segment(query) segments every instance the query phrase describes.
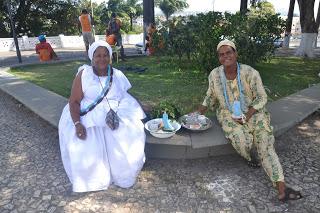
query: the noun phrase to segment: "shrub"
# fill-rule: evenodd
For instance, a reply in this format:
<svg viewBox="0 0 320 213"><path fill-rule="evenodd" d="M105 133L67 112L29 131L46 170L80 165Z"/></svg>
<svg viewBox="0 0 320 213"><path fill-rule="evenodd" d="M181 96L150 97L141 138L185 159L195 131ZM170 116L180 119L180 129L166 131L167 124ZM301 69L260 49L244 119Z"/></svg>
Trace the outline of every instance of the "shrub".
<svg viewBox="0 0 320 213"><path fill-rule="evenodd" d="M159 104L154 107L153 108L151 112L151 117L154 118L161 118L164 112L166 112L167 113L169 118L176 120L177 119L181 116L181 112L180 109L173 104L168 102L169 101L161 101Z"/></svg>
<svg viewBox="0 0 320 213"><path fill-rule="evenodd" d="M214 12L209 12L205 14L201 13L195 16L179 17L161 23L153 37L153 44L156 49L156 54L164 54L173 56L177 56L180 60L186 56L196 66L203 71L209 72L219 64L216 49L217 44L223 39L226 38L233 40L237 46L240 62L252 65L258 62L269 59L275 49L273 42L276 38L279 38L284 29L284 22L280 19L279 15L263 14L249 14L246 16L239 14L241 13L234 14Z"/></svg>

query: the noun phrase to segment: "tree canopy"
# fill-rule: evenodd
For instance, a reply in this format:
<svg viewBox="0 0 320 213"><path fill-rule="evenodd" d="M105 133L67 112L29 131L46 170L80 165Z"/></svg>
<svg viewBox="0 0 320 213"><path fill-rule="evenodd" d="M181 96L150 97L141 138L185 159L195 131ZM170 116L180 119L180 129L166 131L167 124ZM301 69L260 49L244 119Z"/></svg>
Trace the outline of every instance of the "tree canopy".
<svg viewBox="0 0 320 213"><path fill-rule="evenodd" d="M76 31L76 29L72 27L75 21L74 18L77 13L76 7L77 1L75 0L21 0L9 1L8 5L6 1L0 0L1 9L0 16L1 22L0 26L1 30L1 35L6 36L10 35L10 30L9 26L10 21L9 16L8 9L10 9L12 13L13 19L15 26L16 34L19 36L27 35L30 36L35 36L41 33L45 33L49 35L57 34L55 32L62 32L65 34L74 34Z"/></svg>
<svg viewBox="0 0 320 213"><path fill-rule="evenodd" d="M159 0L154 2L157 4L165 16L168 21L169 17L175 13L180 11L188 7L189 6L186 0Z"/></svg>
<svg viewBox="0 0 320 213"><path fill-rule="evenodd" d="M69 35L74 35L78 33L77 25L78 19L82 9L85 8L91 13L93 7L96 34L104 34L107 24L109 21L112 12L116 12L121 19L123 24L123 30L128 31L133 30L133 20L142 14L142 5L140 0L109 0L107 3L103 2L99 5L89 0L11 0L9 5L12 12L13 21L15 24L15 32L20 37L24 35L31 36L37 36L43 33L49 36L55 36L60 34ZM0 0L0 37L11 37L10 20L7 5L5 0Z"/></svg>
<svg viewBox="0 0 320 213"><path fill-rule="evenodd" d="M256 1L255 3L251 3L250 12L250 14L263 15L268 15L266 14L272 15L276 14L275 9L273 4L267 1Z"/></svg>

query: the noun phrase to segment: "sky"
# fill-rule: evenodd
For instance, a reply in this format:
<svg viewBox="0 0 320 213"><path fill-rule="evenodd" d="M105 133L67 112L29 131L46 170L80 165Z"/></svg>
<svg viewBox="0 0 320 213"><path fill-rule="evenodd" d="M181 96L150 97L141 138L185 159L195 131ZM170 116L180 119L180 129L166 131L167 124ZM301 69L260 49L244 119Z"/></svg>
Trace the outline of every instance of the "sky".
<svg viewBox="0 0 320 213"><path fill-rule="evenodd" d="M213 10L223 12L227 11L230 12L234 12L239 11L240 7L240 0L187 0L188 4L189 4L189 8L184 11L191 12L203 12ZM277 13L282 13L280 14L286 15L289 7L290 0L268 0L268 2L272 3L274 6ZM299 9L297 1L296 1L294 13L299 14ZM319 0L315 0L315 10L316 12L319 4Z"/></svg>
<svg viewBox="0 0 320 213"><path fill-rule="evenodd" d="M188 4L189 2L189 8L185 11L198 11L196 12L212 10L214 8L215 11L219 11L222 12L226 11L231 12L235 12L239 10L240 8L240 0L191 0L187 0ZM288 10L290 0L267 0L275 6L276 12L280 12L278 13L284 12ZM298 8L297 1L295 7L295 12L298 13Z"/></svg>
<svg viewBox="0 0 320 213"><path fill-rule="evenodd" d="M188 8L183 11L188 12L205 12L213 10L223 12L227 11L230 12L235 12L239 10L240 8L240 0L187 0L188 5L189 3L189 8ZM273 4L275 8L277 13L281 13L283 15L287 15L287 13L289 6L290 0L269 0L267 1ZM299 9L297 1L296 1L294 13L299 15ZM315 15L318 8L319 2L320 0L315 0ZM98 3L100 3L104 1L109 1L107 0L92 0ZM160 11L156 9L154 13L160 13Z"/></svg>

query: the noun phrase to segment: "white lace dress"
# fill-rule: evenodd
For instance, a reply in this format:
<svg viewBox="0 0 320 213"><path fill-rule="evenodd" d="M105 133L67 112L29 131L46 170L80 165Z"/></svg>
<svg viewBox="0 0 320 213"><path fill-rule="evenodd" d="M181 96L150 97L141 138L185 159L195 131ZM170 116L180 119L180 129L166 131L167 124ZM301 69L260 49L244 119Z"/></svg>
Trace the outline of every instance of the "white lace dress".
<svg viewBox="0 0 320 213"><path fill-rule="evenodd" d="M144 113L138 102L126 91L131 88L131 84L122 72L113 68L113 80L112 85L107 95L111 108L116 111L120 119L119 129L111 130L106 124L105 119L106 115L110 108L105 98L91 111L80 118L82 123L86 128L87 136L85 140L81 140L76 136L75 129L69 110L69 104L66 105L62 113L59 123L59 137L62 160L66 172L73 186L73 191L78 192L94 191L107 189L110 184L114 184L124 188L131 187L135 182L137 176L142 168L145 161L144 147L145 145L145 134L143 124L141 120L145 117ZM102 90L98 76L96 76L90 66L85 65L79 68L79 70L84 69L82 73L82 88L84 96L81 102L81 110L91 104ZM100 77L103 86L107 77Z"/></svg>

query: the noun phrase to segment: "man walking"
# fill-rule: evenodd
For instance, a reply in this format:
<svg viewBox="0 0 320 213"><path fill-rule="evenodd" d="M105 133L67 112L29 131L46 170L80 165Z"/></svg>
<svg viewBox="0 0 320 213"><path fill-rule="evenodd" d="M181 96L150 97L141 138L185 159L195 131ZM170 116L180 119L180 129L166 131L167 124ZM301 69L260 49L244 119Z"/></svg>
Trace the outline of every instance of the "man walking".
<svg viewBox="0 0 320 213"><path fill-rule="evenodd" d="M78 24L79 32L82 34L86 49L86 55L88 55L89 44L90 46L95 40L92 33L93 18L90 15L86 9L83 9L81 15L79 16L79 20Z"/></svg>

